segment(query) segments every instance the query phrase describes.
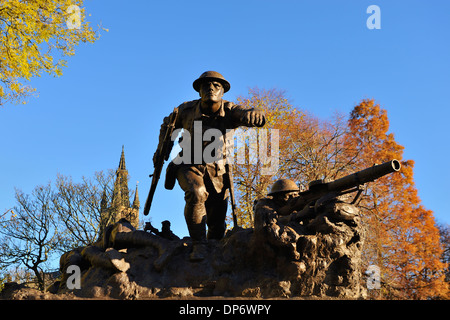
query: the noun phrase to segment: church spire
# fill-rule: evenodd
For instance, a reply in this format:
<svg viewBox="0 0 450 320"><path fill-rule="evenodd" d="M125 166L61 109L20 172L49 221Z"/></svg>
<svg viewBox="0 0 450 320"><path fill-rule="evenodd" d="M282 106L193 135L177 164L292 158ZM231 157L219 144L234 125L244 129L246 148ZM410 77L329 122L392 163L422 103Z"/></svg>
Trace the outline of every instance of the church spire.
<svg viewBox="0 0 450 320"><path fill-rule="evenodd" d="M136 185L135 195L134 195L133 208L138 209L140 208L140 204L138 192L138 183L140 182L137 182Z"/></svg>
<svg viewBox="0 0 450 320"><path fill-rule="evenodd" d="M130 206L129 198L128 179L128 172L126 168L125 161L124 146L122 146L122 151L119 163L119 167L116 171L116 179L114 185L113 198L113 202L116 201L115 203L123 206L127 208Z"/></svg>
<svg viewBox="0 0 450 320"><path fill-rule="evenodd" d="M124 145L122 145L122 151L119 164L118 170L126 170L125 159L124 149Z"/></svg>
<svg viewBox="0 0 450 320"><path fill-rule="evenodd" d="M125 159L124 146L122 146L122 150L119 165L116 171L116 178L114 182L114 187L109 208L105 189L102 196L101 207L101 219L102 223L101 227L102 233L106 226L112 223L115 223L123 218L129 221L135 228L139 228L139 205L140 207L137 184L133 204L130 204L128 184L128 172L125 163Z"/></svg>

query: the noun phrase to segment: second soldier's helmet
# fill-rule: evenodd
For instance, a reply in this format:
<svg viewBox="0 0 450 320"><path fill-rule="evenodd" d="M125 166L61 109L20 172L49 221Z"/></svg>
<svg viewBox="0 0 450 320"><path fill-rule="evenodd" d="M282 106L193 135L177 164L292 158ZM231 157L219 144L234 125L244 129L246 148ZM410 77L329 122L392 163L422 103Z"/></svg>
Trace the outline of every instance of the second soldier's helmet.
<svg viewBox="0 0 450 320"><path fill-rule="evenodd" d="M271 189L268 195L273 195L280 192L289 192L300 191L299 188L295 182L289 179L282 179L278 180L273 184Z"/></svg>

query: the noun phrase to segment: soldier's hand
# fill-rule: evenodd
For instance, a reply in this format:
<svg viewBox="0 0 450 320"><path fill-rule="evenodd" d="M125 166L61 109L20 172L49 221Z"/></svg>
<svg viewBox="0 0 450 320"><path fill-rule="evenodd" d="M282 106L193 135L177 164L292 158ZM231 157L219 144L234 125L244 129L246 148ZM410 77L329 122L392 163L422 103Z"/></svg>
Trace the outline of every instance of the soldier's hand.
<svg viewBox="0 0 450 320"><path fill-rule="evenodd" d="M158 161L158 160L160 157L159 150L158 150L154 153L153 158L153 162L155 168L156 166L156 165Z"/></svg>
<svg viewBox="0 0 450 320"><path fill-rule="evenodd" d="M264 125L265 123L265 119L264 115L260 112L256 111L250 111L246 112L242 119L243 122L250 125L260 127Z"/></svg>

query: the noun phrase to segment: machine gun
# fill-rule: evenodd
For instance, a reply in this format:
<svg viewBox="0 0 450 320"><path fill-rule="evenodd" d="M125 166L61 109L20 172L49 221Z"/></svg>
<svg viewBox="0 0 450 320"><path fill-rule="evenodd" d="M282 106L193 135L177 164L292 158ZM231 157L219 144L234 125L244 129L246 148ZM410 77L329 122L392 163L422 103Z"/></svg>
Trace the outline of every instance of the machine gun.
<svg viewBox="0 0 450 320"><path fill-rule="evenodd" d="M399 161L394 159L385 163L373 166L333 181L327 182L323 180L317 180L310 182L308 190L300 192L298 197L293 200L290 205L286 206L282 212L278 212L282 215L286 215L293 211L301 210L307 205L315 203L315 207L317 208L321 201L316 201L326 196L329 199L353 192L357 192L357 194L352 202L354 205L364 189L363 185L390 173L400 171L401 165Z"/></svg>

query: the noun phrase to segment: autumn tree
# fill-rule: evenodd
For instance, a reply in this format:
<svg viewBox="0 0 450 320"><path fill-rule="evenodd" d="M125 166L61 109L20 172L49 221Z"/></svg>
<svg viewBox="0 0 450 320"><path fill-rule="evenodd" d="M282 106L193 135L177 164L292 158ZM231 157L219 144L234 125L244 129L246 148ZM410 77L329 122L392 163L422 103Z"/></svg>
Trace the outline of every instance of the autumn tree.
<svg viewBox="0 0 450 320"><path fill-rule="evenodd" d="M436 226L432 211L426 209L421 203L413 178L414 160L403 160L403 147L396 142L393 133L388 133L389 127L389 122L386 111L372 100L365 99L352 110L348 124L349 130L344 141L351 156L359 155L354 161L355 169L360 169L394 159L401 161L402 167L401 172L385 176L373 183L369 184L362 201L360 205L363 210L363 216L367 229L366 247L364 251L366 264L376 264L380 268L383 286L378 294L383 298L396 298L425 299L431 297L442 297L446 295L448 289L444 281L445 265L441 262L442 248L439 239L439 232Z"/></svg>
<svg viewBox="0 0 450 320"><path fill-rule="evenodd" d="M354 153L351 157L347 146L343 144L347 129L346 118L337 112L329 119L320 119L308 112L302 111L303 117L296 120L282 123L278 126L283 133L283 140L279 142L287 152L280 155L280 177L287 178L297 182L304 189L308 188L309 183L313 181L322 179L327 180L334 180L352 172L354 161L357 157Z"/></svg>
<svg viewBox="0 0 450 320"><path fill-rule="evenodd" d="M94 42L100 36L90 26L85 17L85 10L83 6L83 0L38 0L34 1L14 0L2 0L0 4L0 106L8 102L26 102L25 98L36 91L29 85L29 81L32 77L39 76L44 72L57 76L62 75L62 68L67 65L65 57L74 55L76 46L81 42Z"/></svg>
<svg viewBox="0 0 450 320"><path fill-rule="evenodd" d="M233 170L234 178L238 220L240 226L247 227L253 227L253 206L254 200L266 196L268 189L272 183L279 175L279 160L281 155L289 151L283 148L288 145L282 142L286 134L278 131L280 124L289 121L295 121L301 118L301 113L293 107L286 97L284 92L275 89L267 90L255 88L249 90L248 95L238 97L236 103L245 107L252 108L256 108L265 112L266 122L264 128L258 129L253 128L245 129L240 129L235 132L236 142L236 149Z"/></svg>

